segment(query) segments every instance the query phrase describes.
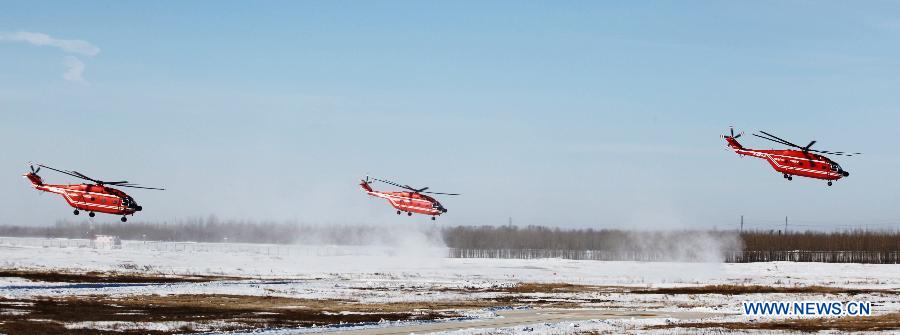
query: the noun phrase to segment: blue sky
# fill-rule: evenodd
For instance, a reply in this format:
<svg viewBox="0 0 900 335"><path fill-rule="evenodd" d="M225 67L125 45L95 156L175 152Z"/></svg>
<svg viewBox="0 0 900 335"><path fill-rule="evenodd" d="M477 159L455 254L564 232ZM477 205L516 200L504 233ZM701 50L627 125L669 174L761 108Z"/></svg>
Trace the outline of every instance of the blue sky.
<svg viewBox="0 0 900 335"><path fill-rule="evenodd" d="M30 190L21 175L31 160L96 176L168 187L167 192L130 191L145 208L139 219L170 220L214 214L221 218L329 223L427 222L425 217L399 218L382 201L364 196L356 184L365 173L465 195L441 200L450 212L437 221L443 224L503 224L511 215L516 224L637 228L734 227L742 213L751 227L778 227L787 215L798 225L820 228L867 225L898 228L900 183L892 173L900 162L896 136L900 118L900 4L889 2L844 3L807 1L740 2L569 2L559 3L483 2L223 2L157 3L113 1L105 2L8 2L0 13L0 138L5 144L0 166L0 223L43 224L73 217L62 200ZM837 160L853 175L828 189L823 181L799 179L787 183L763 161L736 157L718 136L731 125L748 132L763 129L801 143L815 138L821 149L865 152L862 156ZM54 42L44 46L22 33L43 34ZM748 136L744 146L770 148L769 144ZM72 180L46 173L47 182Z"/></svg>

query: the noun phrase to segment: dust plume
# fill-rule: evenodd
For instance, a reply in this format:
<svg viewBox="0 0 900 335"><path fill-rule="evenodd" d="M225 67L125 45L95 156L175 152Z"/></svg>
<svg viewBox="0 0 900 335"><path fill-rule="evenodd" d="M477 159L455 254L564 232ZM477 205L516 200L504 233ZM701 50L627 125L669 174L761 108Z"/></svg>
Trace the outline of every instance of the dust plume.
<svg viewBox="0 0 900 335"><path fill-rule="evenodd" d="M613 251L624 254L637 254L649 259L670 261L718 263L723 262L728 252L742 250L742 243L738 234L733 232L699 231L623 231L620 239L611 240Z"/></svg>

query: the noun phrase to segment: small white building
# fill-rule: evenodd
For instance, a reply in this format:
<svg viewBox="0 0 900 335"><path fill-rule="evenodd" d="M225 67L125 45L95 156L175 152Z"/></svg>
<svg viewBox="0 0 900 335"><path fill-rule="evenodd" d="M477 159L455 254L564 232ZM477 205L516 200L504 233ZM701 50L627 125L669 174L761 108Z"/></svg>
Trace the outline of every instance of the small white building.
<svg viewBox="0 0 900 335"><path fill-rule="evenodd" d="M98 249L104 249L108 250L115 249L121 249L122 245L121 241L118 236L106 235L96 235L93 241L93 248Z"/></svg>

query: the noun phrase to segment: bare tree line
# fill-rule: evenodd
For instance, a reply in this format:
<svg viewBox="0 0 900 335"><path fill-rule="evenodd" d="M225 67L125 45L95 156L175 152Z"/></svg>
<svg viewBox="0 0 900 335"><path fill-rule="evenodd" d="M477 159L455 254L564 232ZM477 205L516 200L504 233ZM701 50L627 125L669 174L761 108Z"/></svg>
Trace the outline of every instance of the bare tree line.
<svg viewBox="0 0 900 335"><path fill-rule="evenodd" d="M855 230L839 232L792 232L785 234L772 231L708 231L695 230L673 231L638 231L548 228L544 227L485 226L481 227L452 227L444 230L445 242L454 248L450 250L450 256L460 258L510 258L519 259L560 258L581 260L634 261L677 261L700 262L757 262L780 261L850 263L900 264L900 232Z"/></svg>
<svg viewBox="0 0 900 335"><path fill-rule="evenodd" d="M744 244L744 250L763 251L792 251L796 250L813 251L864 251L895 252L900 251L900 232L887 230L877 231L856 229L852 230L825 233L812 231L792 232L785 234L773 233L769 231L751 231L742 233L741 238Z"/></svg>
<svg viewBox="0 0 900 335"><path fill-rule="evenodd" d="M60 221L51 226L22 226L0 225L0 236L13 237L78 238L88 239L100 234L117 236L125 240L138 240L184 242L228 242L251 243L290 244L302 243L307 244L360 245L367 244L388 244L395 240L391 234L383 232L383 226L339 225L312 225L293 223L234 221L222 221L213 216L206 218L193 218L172 223L164 222L94 223ZM435 229L420 229L418 232L434 240L440 241L440 231Z"/></svg>
<svg viewBox="0 0 900 335"><path fill-rule="evenodd" d="M876 251L883 252L900 251L900 231L892 230L883 230L875 231L859 229L827 232L817 231L790 232L786 233L763 230L738 231L694 230L666 231L631 231L611 229L567 229L532 226L522 228L514 226L459 226L443 229L444 241L451 247L466 249L524 249L617 251L653 248L665 250L677 249L676 244L691 243L701 238L718 241L729 251ZM732 238L740 242L735 244L731 243Z"/></svg>
<svg viewBox="0 0 900 335"><path fill-rule="evenodd" d="M432 226L426 229L417 229L415 233L427 235L430 240L443 241L445 246L457 249L490 250L577 250L650 253L659 252L676 252L695 253L699 249L729 251L853 251L900 252L900 232L852 230L839 232L792 232L785 234L768 231L737 231L693 230L669 231L631 231L612 229L568 229L537 226L520 227L514 226L465 226L443 227ZM136 222L125 224L116 223L58 222L51 226L0 226L0 236L10 236L60 238L89 238L96 234L116 235L123 239L138 240L216 242L273 243L281 244L325 242L331 244L354 245L372 243L372 237L381 238L384 245L393 242L380 226L330 225L332 226L238 221L220 221L214 217L190 219L173 223Z"/></svg>

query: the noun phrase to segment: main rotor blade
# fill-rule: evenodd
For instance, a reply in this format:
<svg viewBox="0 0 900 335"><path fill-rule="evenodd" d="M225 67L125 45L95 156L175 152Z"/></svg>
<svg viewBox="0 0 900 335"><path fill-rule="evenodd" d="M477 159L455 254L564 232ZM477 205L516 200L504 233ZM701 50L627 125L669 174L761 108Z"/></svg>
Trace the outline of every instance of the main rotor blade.
<svg viewBox="0 0 900 335"><path fill-rule="evenodd" d="M61 170L50 167L45 165L39 164L36 165L43 168L47 168L53 171L54 171L71 176L81 179L90 180L88 181L93 181L93 180L82 175L79 175L69 171Z"/></svg>
<svg viewBox="0 0 900 335"><path fill-rule="evenodd" d="M760 132L773 138L783 142L786 144L799 148L801 146L799 146L788 141L780 138L776 136L771 134L764 131L760 131Z"/></svg>
<svg viewBox="0 0 900 335"><path fill-rule="evenodd" d="M94 182L98 184L102 184L111 185L119 187L125 187L145 189L160 190L166 190L162 188L148 187L142 186L135 184L131 184L127 181L106 182L94 179L76 171L69 171L56 169L42 164L34 164L38 167L37 172L41 168L45 168L64 174L74 177Z"/></svg>
<svg viewBox="0 0 900 335"><path fill-rule="evenodd" d="M389 181L376 178L373 177L372 180L373 180L385 183L390 185L399 186L397 187L401 187L403 186L396 183Z"/></svg>
<svg viewBox="0 0 900 335"><path fill-rule="evenodd" d="M428 187L426 187L422 189L417 189L408 185L403 185L402 187L408 190L415 192L421 192L423 190L428 189Z"/></svg>
<svg viewBox="0 0 900 335"><path fill-rule="evenodd" d="M124 187L141 189L160 190L166 190L163 188L148 187L142 186L129 184L125 184L123 185L115 185L118 187Z"/></svg>
<svg viewBox="0 0 900 335"><path fill-rule="evenodd" d="M373 177L372 179L376 181L382 182L387 184L402 188L408 188L403 185L401 185L397 183L389 181L376 178Z"/></svg>
<svg viewBox="0 0 900 335"><path fill-rule="evenodd" d="M818 141L815 140L811 141L805 148L804 146L804 150L809 151L811 147L812 146Z"/></svg>
<svg viewBox="0 0 900 335"><path fill-rule="evenodd" d="M81 177L81 178L97 182L99 182L99 181L89 177L79 172L73 170L69 172L71 172Z"/></svg>
<svg viewBox="0 0 900 335"><path fill-rule="evenodd" d="M838 152L834 152L822 150L817 150L811 149L808 151L826 154L844 156L848 156L859 155L862 153L854 153Z"/></svg>
<svg viewBox="0 0 900 335"><path fill-rule="evenodd" d="M858 155L863 154L858 152L854 153L841 152L837 151L838 152L830 152L828 153L836 154L853 155Z"/></svg>
<svg viewBox="0 0 900 335"><path fill-rule="evenodd" d="M421 193L435 194L444 195L460 195L462 194L451 193L433 192L418 192Z"/></svg>
<svg viewBox="0 0 900 335"><path fill-rule="evenodd" d="M788 142L785 142L770 138L753 133L751 135L764 139L774 142L784 145L788 146L795 147L799 148L799 146L794 145Z"/></svg>

